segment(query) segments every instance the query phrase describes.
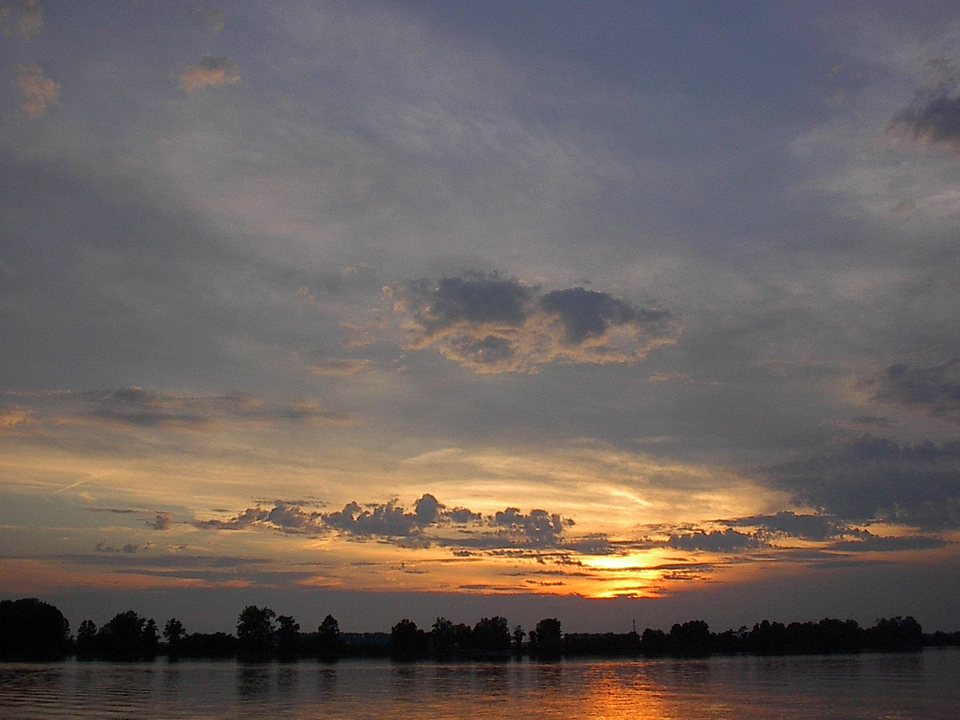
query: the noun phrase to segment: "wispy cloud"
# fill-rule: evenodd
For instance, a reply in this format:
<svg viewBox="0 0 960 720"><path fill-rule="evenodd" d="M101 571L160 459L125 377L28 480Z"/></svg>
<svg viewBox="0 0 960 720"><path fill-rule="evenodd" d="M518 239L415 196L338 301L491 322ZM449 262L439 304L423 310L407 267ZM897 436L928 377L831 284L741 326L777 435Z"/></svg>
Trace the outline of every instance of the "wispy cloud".
<svg viewBox="0 0 960 720"><path fill-rule="evenodd" d="M477 273L443 278L436 282L422 281L393 285L384 290L393 310L413 337L411 347L417 349L435 348L443 355L478 373L536 372L542 365L555 362L574 363L627 363L641 361L653 348L675 342L678 330L676 318L670 311L659 308L644 308L605 292L577 287L546 292L515 279Z"/></svg>
<svg viewBox="0 0 960 720"><path fill-rule="evenodd" d="M239 83L241 78L236 64L231 60L224 56L217 57L206 54L199 63L183 72L180 77L181 87L185 92L192 93L207 87L219 87Z"/></svg>

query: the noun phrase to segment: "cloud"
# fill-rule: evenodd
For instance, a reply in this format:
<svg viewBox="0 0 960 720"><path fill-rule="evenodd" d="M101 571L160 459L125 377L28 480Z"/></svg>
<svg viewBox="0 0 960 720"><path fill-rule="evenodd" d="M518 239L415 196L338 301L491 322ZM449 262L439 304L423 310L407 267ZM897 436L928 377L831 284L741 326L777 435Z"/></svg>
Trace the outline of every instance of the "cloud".
<svg viewBox="0 0 960 720"><path fill-rule="evenodd" d="M131 386L127 388L108 390L87 391L80 394L80 398L92 407L85 414L98 419L148 428L167 426L196 427L208 425L209 419L206 413L202 411L202 401L149 391L139 386Z"/></svg>
<svg viewBox="0 0 960 720"><path fill-rule="evenodd" d="M240 530L250 528L272 529L291 534L320 534L335 533L357 539L373 539L393 541L405 546L410 539L422 546L431 545L464 549L554 548L564 545L564 531L575 524L573 520L537 508L525 514L513 506L486 516L463 507L448 507L426 492L414 504L411 511L394 499L384 503L347 503L342 509L330 512L306 511L300 506L277 500L272 507L249 508L232 517L197 521L195 525L202 529L225 530ZM597 545L596 538L590 538L589 548ZM569 548L576 551L584 550L574 544Z"/></svg>
<svg viewBox="0 0 960 720"><path fill-rule="evenodd" d="M888 417L882 416L864 415L860 415L846 420L841 420L836 423L837 427L847 430L862 432L867 432L891 427L892 423Z"/></svg>
<svg viewBox="0 0 960 720"><path fill-rule="evenodd" d="M944 418L956 423L960 423L960 358L954 357L942 363L926 367L919 367L909 363L896 364L888 367L871 383L875 390L873 399L882 402L893 403L922 410L932 417Z"/></svg>
<svg viewBox="0 0 960 720"><path fill-rule="evenodd" d="M115 548L106 543L101 541L96 544L95 548L98 553L117 553L134 554L152 549L153 545L149 543L141 545L130 543L123 545L122 548Z"/></svg>
<svg viewBox="0 0 960 720"><path fill-rule="evenodd" d="M923 535L903 536L879 536L868 533L864 533L860 539L840 541L832 544L828 549L836 551L863 552L891 552L929 550L941 548L947 545L947 541L941 538Z"/></svg>
<svg viewBox="0 0 960 720"><path fill-rule="evenodd" d="M355 359L347 359L321 362L314 364L309 367L309 372L313 375L322 377L331 376L353 376L364 372L369 369L371 364L369 360Z"/></svg>
<svg viewBox="0 0 960 720"><path fill-rule="evenodd" d="M531 510L529 514L522 514L518 508L508 508L495 514L493 521L496 526L503 529L526 544L538 547L555 547L561 543L565 527L574 525L572 520L563 520L559 514L550 514L543 510L537 509Z"/></svg>
<svg viewBox="0 0 960 720"><path fill-rule="evenodd" d="M60 84L53 80L45 77L41 68L37 65L19 66L16 81L21 97L20 111L28 118L36 118L42 115L49 106L57 100L60 90Z"/></svg>
<svg viewBox="0 0 960 720"><path fill-rule="evenodd" d="M0 432L13 430L23 426L28 422L31 413L25 408L18 406L0 406Z"/></svg>
<svg viewBox="0 0 960 720"><path fill-rule="evenodd" d="M171 517L169 513L163 512L158 512L152 520L145 521L147 526L154 530L160 531L164 531L169 529L171 525Z"/></svg>
<svg viewBox="0 0 960 720"><path fill-rule="evenodd" d="M277 529L289 534L319 534L326 530L321 513L314 511L306 511L300 506L277 500L272 508L256 507L247 509L235 516L224 520L214 519L195 522L196 526L204 529L227 530L241 530L254 527L263 527Z"/></svg>
<svg viewBox="0 0 960 720"><path fill-rule="evenodd" d="M144 428L170 428L186 430L203 430L212 428L217 421L236 420L247 422L275 422L348 424L352 421L345 415L324 411L318 405L307 403L294 403L269 407L253 396L244 394L221 396L193 397L147 390L139 386L118 389L85 391L77 395L88 408L82 416L87 419Z"/></svg>
<svg viewBox="0 0 960 720"><path fill-rule="evenodd" d="M38 34L42 28L43 20L42 6L39 0L1 0L0 5L0 26L6 34L28 39Z"/></svg>
<svg viewBox="0 0 960 720"><path fill-rule="evenodd" d="M766 534L773 535L785 535L803 539L823 541L843 537L851 532L851 528L845 523L835 517L822 514L798 514L788 511L782 511L772 515L758 515L740 518L726 522L735 527L754 527Z"/></svg>
<svg viewBox="0 0 960 720"><path fill-rule="evenodd" d="M956 80L944 77L935 87L917 91L910 105L895 115L888 126L888 133L913 144L924 145L938 145L952 152L960 152L960 97L956 92Z"/></svg>
<svg viewBox="0 0 960 720"><path fill-rule="evenodd" d="M960 441L939 445L929 441L902 445L890 440L866 436L840 440L816 453L767 468L770 479L778 486L793 493L796 501L819 507L845 521L887 520L929 529L960 528Z"/></svg>
<svg viewBox="0 0 960 720"><path fill-rule="evenodd" d="M631 363L643 359L653 348L676 341L677 323L670 311L654 308L643 308L604 292L577 287L545 293L520 281L492 274L471 273L456 277L444 277L434 284L425 280L386 287L384 293L403 325L414 337L410 345L414 350L434 347L444 356L478 373L535 372L542 365L554 362L577 363Z"/></svg>
<svg viewBox="0 0 960 720"><path fill-rule="evenodd" d="M762 547L767 544L755 535L742 533L729 528L722 531L705 532L701 531L685 534L671 535L666 543L669 547L680 550L724 553L729 552L735 552Z"/></svg>
<svg viewBox="0 0 960 720"><path fill-rule="evenodd" d="M186 92L191 93L207 87L217 87L235 84L241 80L236 64L226 57L216 57L205 54L200 63L188 69L182 74L180 79L182 89Z"/></svg>

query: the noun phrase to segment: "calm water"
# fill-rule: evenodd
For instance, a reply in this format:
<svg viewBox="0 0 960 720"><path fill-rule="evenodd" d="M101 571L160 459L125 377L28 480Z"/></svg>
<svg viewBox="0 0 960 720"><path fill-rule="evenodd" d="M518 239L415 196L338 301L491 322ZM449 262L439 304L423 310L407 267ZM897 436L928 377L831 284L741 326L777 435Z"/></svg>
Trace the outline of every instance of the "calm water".
<svg viewBox="0 0 960 720"><path fill-rule="evenodd" d="M495 664L393 664L387 661L345 661L331 665L313 663L246 665L234 662L195 661L124 664L72 661L55 664L0 664L0 718L337 718L390 720L402 718L565 718L641 718L648 720L715 718L754 720L775 718L924 719L960 717L960 650L950 649L911 654L762 658L745 657L692 660L565 661L552 664L518 661Z"/></svg>

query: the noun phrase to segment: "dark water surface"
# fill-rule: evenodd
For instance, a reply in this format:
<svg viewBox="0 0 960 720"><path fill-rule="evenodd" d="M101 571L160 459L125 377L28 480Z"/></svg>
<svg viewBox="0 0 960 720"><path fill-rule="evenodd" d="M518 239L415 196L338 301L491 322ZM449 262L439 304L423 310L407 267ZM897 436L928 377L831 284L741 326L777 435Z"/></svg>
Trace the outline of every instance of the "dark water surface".
<svg viewBox="0 0 960 720"><path fill-rule="evenodd" d="M141 663L68 662L45 664L0 664L0 718L337 718L391 720L402 718L521 718L642 718L649 720L708 718L755 720L775 718L858 719L960 719L960 649L930 650L916 654L876 654L800 657L727 657L704 660L577 660L552 663L531 662L394 664L388 661L342 661L338 663L244 664L232 661L193 661Z"/></svg>

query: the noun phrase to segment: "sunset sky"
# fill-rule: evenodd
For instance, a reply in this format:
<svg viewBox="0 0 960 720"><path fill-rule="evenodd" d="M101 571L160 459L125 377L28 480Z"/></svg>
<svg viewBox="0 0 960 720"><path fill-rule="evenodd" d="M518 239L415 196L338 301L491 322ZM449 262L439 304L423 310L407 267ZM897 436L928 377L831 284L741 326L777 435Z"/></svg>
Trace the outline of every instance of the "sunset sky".
<svg viewBox="0 0 960 720"><path fill-rule="evenodd" d="M267 604L312 630L329 611L345 630L384 630L404 616L428 626L439 615L467 623L497 613L525 626L553 615L569 630L624 630L703 618L717 631L762 619L876 618L912 614L928 629L960 629L960 7L956 3L718 2L72 2L0 0L0 597L36 596L57 604L75 626L131 608L161 620L176 614L190 630L231 630L244 604Z"/></svg>

